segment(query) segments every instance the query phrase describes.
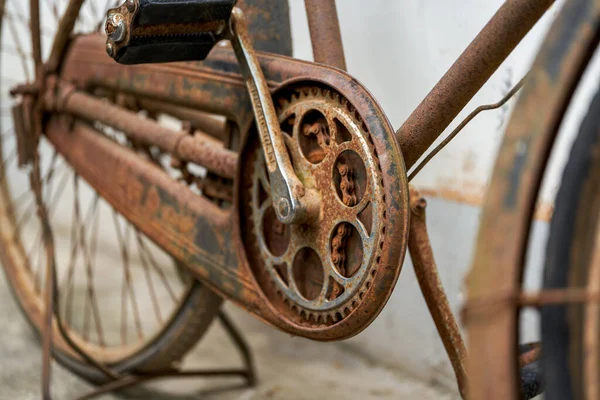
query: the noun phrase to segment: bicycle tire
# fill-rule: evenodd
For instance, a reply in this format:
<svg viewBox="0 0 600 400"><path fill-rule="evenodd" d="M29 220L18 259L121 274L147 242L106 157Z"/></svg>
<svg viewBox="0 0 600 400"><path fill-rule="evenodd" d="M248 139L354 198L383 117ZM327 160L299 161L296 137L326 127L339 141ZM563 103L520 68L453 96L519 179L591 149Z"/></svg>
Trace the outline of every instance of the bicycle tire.
<svg viewBox="0 0 600 400"><path fill-rule="evenodd" d="M600 121L600 90L593 98L573 146L562 177L560 188L557 195L555 212L552 219L546 253L543 285L545 289L576 288L585 288L588 275L589 255L593 249L593 235L600 213L599 201L600 197ZM556 400L583 399L585 394L582 371L584 355L583 342L583 307L579 305L561 305L544 306L541 312L543 352L543 373L547 388L547 400Z"/></svg>

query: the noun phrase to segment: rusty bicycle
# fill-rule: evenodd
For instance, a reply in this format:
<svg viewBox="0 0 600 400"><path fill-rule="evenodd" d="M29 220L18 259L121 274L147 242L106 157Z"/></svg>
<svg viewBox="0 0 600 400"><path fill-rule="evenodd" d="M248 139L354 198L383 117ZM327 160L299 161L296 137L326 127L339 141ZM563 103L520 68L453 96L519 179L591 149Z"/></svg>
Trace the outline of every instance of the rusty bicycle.
<svg viewBox="0 0 600 400"><path fill-rule="evenodd" d="M377 317L393 290L408 249L421 289L453 366L462 397L474 399L533 398L545 387L548 399L600 399L599 305L600 271L599 236L600 96L592 99L566 167L550 233L543 290L533 293L522 290L524 262L536 199L558 128L596 49L600 35L600 0L568 0L560 11L529 74L496 104L479 107L434 149L427 151L548 9L553 0L508 0L399 129L394 130L373 95L347 72L334 0L305 0L315 62L293 59L287 1L274 0L113 0L28 1L0 0L2 100L12 106L3 107L0 176L0 257L15 299L43 343L43 396L50 397L49 374L51 357L82 378L114 390L160 376L176 375L178 362L193 348L216 317L222 319L235 339L240 337L219 307L225 298L283 332L319 341L343 340L358 334ZM487 196L464 312L469 353L442 288L426 228L425 201L408 182L480 112L502 106L524 87L504 140ZM518 344L519 313L525 306L541 309L542 342ZM218 373L255 378L250 369ZM106 285L120 287L121 298L109 297ZM97 274L111 275L100 286Z"/></svg>

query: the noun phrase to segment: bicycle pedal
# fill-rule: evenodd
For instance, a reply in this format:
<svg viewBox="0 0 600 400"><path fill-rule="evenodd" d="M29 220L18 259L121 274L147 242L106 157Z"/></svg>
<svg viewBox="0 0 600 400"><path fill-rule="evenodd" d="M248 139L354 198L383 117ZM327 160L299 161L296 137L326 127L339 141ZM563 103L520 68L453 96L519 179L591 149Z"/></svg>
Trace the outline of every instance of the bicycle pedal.
<svg viewBox="0 0 600 400"><path fill-rule="evenodd" d="M212 49L220 39L227 26L232 10L237 0L127 0L120 6L109 10L107 14L106 31L108 38L106 46L107 53L118 62L123 64L163 63L167 62L204 60Z"/></svg>

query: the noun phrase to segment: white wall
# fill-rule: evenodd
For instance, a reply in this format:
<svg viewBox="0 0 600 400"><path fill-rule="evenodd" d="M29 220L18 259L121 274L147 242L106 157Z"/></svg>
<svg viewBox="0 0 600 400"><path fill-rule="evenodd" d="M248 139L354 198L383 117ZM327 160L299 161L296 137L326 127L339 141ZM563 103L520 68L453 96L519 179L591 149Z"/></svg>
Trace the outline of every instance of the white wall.
<svg viewBox="0 0 600 400"><path fill-rule="evenodd" d="M501 5L503 0L370 0L337 0L349 72L360 80L377 98L394 126L398 128ZM469 269L485 190L515 100L502 109L481 114L437 157L418 176L413 183L429 196L428 220L430 234L438 265L453 308L457 313L460 309L464 275ZM419 289L411 264L407 259L395 292L379 318L365 332L343 344L373 359L410 372L424 379L454 385L453 374ZM576 127L586 106L586 99L596 90L597 82L593 76L581 92L578 105L570 112L562 130L540 198L539 220L534 226L528 263L527 287L538 287L553 201ZM478 105L498 102L528 71L545 33L563 2L557 2L448 129L447 133ZM296 57L312 60L306 16L302 0L290 0ZM522 340L529 341L538 337L537 314L529 312L525 318Z"/></svg>

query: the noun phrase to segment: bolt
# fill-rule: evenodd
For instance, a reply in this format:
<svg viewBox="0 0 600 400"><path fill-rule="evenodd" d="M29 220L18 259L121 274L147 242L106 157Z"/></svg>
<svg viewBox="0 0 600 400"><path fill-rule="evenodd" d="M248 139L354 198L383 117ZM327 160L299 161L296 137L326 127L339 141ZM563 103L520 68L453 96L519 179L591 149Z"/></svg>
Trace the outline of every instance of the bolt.
<svg viewBox="0 0 600 400"><path fill-rule="evenodd" d="M108 41L106 45L106 51L109 56L112 57L114 56L114 46L112 42L110 41Z"/></svg>
<svg viewBox="0 0 600 400"><path fill-rule="evenodd" d="M277 209L279 214L282 219L286 220L290 215L291 208L290 205L289 201L285 198L280 198L277 203Z"/></svg>
<svg viewBox="0 0 600 400"><path fill-rule="evenodd" d="M127 0L125 4L129 12L134 12L135 10L135 4L134 0Z"/></svg>

